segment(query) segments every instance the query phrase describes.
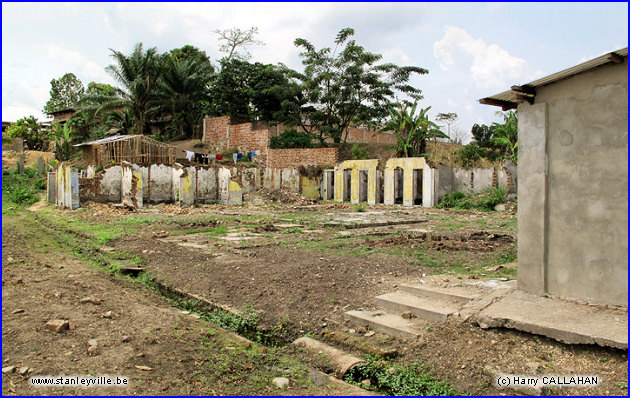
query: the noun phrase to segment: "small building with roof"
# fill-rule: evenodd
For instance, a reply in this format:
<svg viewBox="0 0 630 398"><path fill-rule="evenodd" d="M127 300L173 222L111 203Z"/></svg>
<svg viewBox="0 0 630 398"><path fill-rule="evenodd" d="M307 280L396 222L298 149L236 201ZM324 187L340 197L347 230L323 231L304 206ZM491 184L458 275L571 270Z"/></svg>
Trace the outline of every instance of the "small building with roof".
<svg viewBox="0 0 630 398"><path fill-rule="evenodd" d="M518 288L527 292L568 297L590 302L624 306L628 304L628 52L627 47L526 84L512 86L510 90L479 100L483 104L499 106L504 110L518 109Z"/></svg>

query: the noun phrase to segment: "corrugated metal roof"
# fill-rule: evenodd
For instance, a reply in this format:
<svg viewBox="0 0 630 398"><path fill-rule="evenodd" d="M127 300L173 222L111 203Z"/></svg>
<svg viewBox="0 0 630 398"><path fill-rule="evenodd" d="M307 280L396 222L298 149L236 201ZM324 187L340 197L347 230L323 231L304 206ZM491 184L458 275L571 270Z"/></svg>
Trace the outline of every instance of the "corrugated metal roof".
<svg viewBox="0 0 630 398"><path fill-rule="evenodd" d="M606 54L572 67L520 86L525 89L530 88L534 89L551 84L560 80L568 78L606 64L619 63L614 61L625 58L624 62L627 62L628 52L628 47ZM535 94L528 94L513 89L488 97L480 99L479 102L483 104L502 106L509 109L514 108L526 97L534 98Z"/></svg>
<svg viewBox="0 0 630 398"><path fill-rule="evenodd" d="M109 137L97 140L78 144L74 145L76 147L87 145L96 145L115 141L124 140L125 140L139 136L140 135L118 135Z"/></svg>

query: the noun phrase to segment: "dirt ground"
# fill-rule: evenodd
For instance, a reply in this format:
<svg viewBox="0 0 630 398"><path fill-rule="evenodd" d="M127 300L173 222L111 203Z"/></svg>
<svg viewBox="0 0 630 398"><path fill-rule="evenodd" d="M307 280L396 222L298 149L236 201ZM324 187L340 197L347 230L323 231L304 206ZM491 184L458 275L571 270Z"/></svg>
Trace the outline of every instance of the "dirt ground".
<svg viewBox="0 0 630 398"><path fill-rule="evenodd" d="M357 355L381 353L400 363L422 361L431 367L435 375L461 392L478 395L519 393L494 387L487 367L517 375L599 375L600 386L590 389L568 388L542 391L554 395L627 395L627 352L593 346L571 346L526 333L500 329L483 330L471 323L427 323L426 332L417 342L402 341L380 333L368 337L355 331L343 318L343 311L372 307L374 296L392 291L402 283L415 283L428 274L447 274L452 279L516 278L516 219L513 212L496 213L460 212L415 208L405 211L408 217L423 221L410 224L374 226L365 228L330 227L325 225L353 211L351 206L326 203L310 207L275 203L258 206L229 207L209 205L184 210L168 205L151 206L134 213L95 203L73 212L45 207L35 217L46 231L71 232L83 241L96 243L102 252L143 267L149 275L169 286L238 310L249 309L260 312L261 329L270 330L287 342L306 334ZM56 374L67 368L78 374L105 371L146 378L146 382L134 384L134 393L166 394L239 393L228 382L212 388L203 382L208 376L196 370L205 355L197 349L207 338L207 325L190 319L152 293L83 263L70 253L62 259L46 259L46 244L31 242L27 251L16 242L30 241L20 227L31 219L26 215L22 222L17 215L8 235L3 231L3 366L32 366L35 371ZM78 327L64 335L55 335L43 330L47 319L69 317ZM32 390L25 389L22 375L13 374L2 380L4 393L33 394ZM103 354L93 357L85 355L87 340L95 338L103 343ZM250 372L234 367L239 376L263 370L269 375L269 359L261 358ZM400 218L399 209L378 205L372 209L391 219ZM76 304L84 296L97 296L103 299L102 305ZM285 349L277 353L303 362L309 362L302 354ZM289 394L323 393L298 385ZM37 352L28 343L17 343L25 336L37 342ZM134 365L150 366L154 371L139 371ZM258 394L275 394L279 391L261 389ZM122 335L134 336L129 343L122 343ZM26 309L24 313L13 314L14 306ZM101 317L106 311L113 311L113 319ZM307 366L294 365L303 375ZM339 393L326 387L325 394ZM187 358L181 363L169 358ZM37 295L26 285L38 288Z"/></svg>

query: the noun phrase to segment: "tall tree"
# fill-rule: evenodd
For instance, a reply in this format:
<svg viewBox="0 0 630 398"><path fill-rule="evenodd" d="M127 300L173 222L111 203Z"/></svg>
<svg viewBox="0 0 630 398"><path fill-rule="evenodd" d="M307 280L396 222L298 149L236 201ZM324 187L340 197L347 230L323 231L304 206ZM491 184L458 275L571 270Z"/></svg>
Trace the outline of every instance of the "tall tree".
<svg viewBox="0 0 630 398"><path fill-rule="evenodd" d="M194 46L190 45L186 45L182 47L170 50L169 54L164 54L163 56L169 55L176 58L177 60L182 61L188 59L193 59L197 60L201 64L206 64L206 70L209 70L211 74L214 72L214 68L212 65L211 61L206 52L201 50Z"/></svg>
<svg viewBox="0 0 630 398"><path fill-rule="evenodd" d="M199 124L203 116L204 109L208 103L208 86L212 76L212 66L202 59L195 57L185 57L169 56L164 59L161 77L158 82L156 101L159 113L163 115L171 114L171 131L188 138L192 137L194 127Z"/></svg>
<svg viewBox="0 0 630 398"><path fill-rule="evenodd" d="M453 112L448 112L450 113L438 113L436 117L436 120L443 123L447 125L447 134L449 138L455 142L457 140L452 138L450 128L451 130L451 125L455 124L457 121L458 117L457 113Z"/></svg>
<svg viewBox="0 0 630 398"><path fill-rule="evenodd" d="M91 101L98 103L97 114L101 114L105 112L127 108L133 113L134 121L134 133L143 134L147 126L147 115L153 104L155 97L155 89L160 70L159 57L155 48L144 50L142 43L137 43L131 54L127 56L121 52L112 49L113 64L109 65L106 69L120 85L116 90L116 96L96 94L90 97Z"/></svg>
<svg viewBox="0 0 630 398"><path fill-rule="evenodd" d="M353 28L345 28L339 32L334 42L335 49L325 48L318 50L307 40L299 38L293 43L304 50L300 53L305 69L303 74L297 73L291 74L300 87L301 94L296 96L293 103L285 102L284 106L290 123L304 127L307 120L313 131L319 132L319 138L322 143L328 136L338 143L347 139L347 128L351 125L374 125L380 123L388 114L388 106L394 101L396 93L402 93L414 98L421 98L421 91L407 83L413 73L422 74L429 73L426 69L414 66L398 66L390 63L378 64L382 56L367 51L353 40L347 40L355 33Z"/></svg>
<svg viewBox="0 0 630 398"><path fill-rule="evenodd" d="M221 64L221 69L209 89L211 102L208 112L213 115L228 115L245 120L276 120L285 96L288 80L284 73L282 68L267 64L249 62L236 59L222 59Z"/></svg>
<svg viewBox="0 0 630 398"><path fill-rule="evenodd" d="M239 28L232 28L220 30L218 29L213 32L219 35L219 39L222 43L219 50L227 55L224 57L228 60L235 59L246 61L251 59L251 54L248 49L249 46L256 45L265 45L265 43L255 38L258 33L258 27L252 27L247 30L242 30Z"/></svg>
<svg viewBox="0 0 630 398"><path fill-rule="evenodd" d="M83 84L73 73L67 73L58 79L52 79L51 82L50 98L44 106L43 111L48 114L57 111L76 107L81 99L85 91Z"/></svg>

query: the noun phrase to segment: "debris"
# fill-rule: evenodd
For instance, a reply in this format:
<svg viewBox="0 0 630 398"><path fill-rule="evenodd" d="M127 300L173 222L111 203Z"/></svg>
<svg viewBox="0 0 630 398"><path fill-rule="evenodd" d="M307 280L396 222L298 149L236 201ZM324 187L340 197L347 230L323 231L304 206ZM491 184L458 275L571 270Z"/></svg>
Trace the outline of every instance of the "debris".
<svg viewBox="0 0 630 398"><path fill-rule="evenodd" d="M88 355L98 355L99 351L98 343L96 339L90 339L88 342L88 347L87 351Z"/></svg>
<svg viewBox="0 0 630 398"><path fill-rule="evenodd" d="M92 297L86 297L79 300L79 303L83 304L87 304L87 303L96 305L100 305L102 301L103 300Z"/></svg>
<svg viewBox="0 0 630 398"><path fill-rule="evenodd" d="M289 383L289 379L284 377L277 377L272 380L272 383L276 385L276 387L280 388L281 389L285 389L288 387Z"/></svg>
<svg viewBox="0 0 630 398"><path fill-rule="evenodd" d="M13 311L12 310L12 314L16 314L23 313L26 311L23 309L17 309Z"/></svg>
<svg viewBox="0 0 630 398"><path fill-rule="evenodd" d="M25 376L31 369L28 367L21 367L18 369L18 373L23 376Z"/></svg>
<svg viewBox="0 0 630 398"><path fill-rule="evenodd" d="M13 366L2 367L2 373L4 374L9 373L13 373L17 367Z"/></svg>
<svg viewBox="0 0 630 398"><path fill-rule="evenodd" d="M111 319L113 316L112 311L108 311L103 314L102 313L103 318Z"/></svg>
<svg viewBox="0 0 630 398"><path fill-rule="evenodd" d="M147 366L139 365L135 365L135 368L141 370L146 371L150 371L154 369L152 368Z"/></svg>
<svg viewBox="0 0 630 398"><path fill-rule="evenodd" d="M363 326L359 326L359 328L358 326L356 330L357 332L357 333L361 334L365 334L367 331L367 329Z"/></svg>
<svg viewBox="0 0 630 398"><path fill-rule="evenodd" d="M361 385L365 388L369 388L371 385L371 381L370 379L366 379L361 381Z"/></svg>
<svg viewBox="0 0 630 398"><path fill-rule="evenodd" d="M401 315L403 319L411 319L412 317L412 315L410 311L405 311L404 313L403 311Z"/></svg>
<svg viewBox="0 0 630 398"><path fill-rule="evenodd" d="M49 320L46 325L47 329L55 332L60 333L65 330L69 329L69 322L65 320Z"/></svg>
<svg viewBox="0 0 630 398"><path fill-rule="evenodd" d="M356 330L351 328L351 329L348 330L348 332L352 334L356 333Z"/></svg>
<svg viewBox="0 0 630 398"><path fill-rule="evenodd" d="M376 334L375 333L374 331L369 331L367 332L366 332L364 336L366 337L370 337Z"/></svg>
<svg viewBox="0 0 630 398"><path fill-rule="evenodd" d="M392 366L392 368L391 366L388 370L388 374L389 373L393 375L397 373L397 372L396 368Z"/></svg>
<svg viewBox="0 0 630 398"><path fill-rule="evenodd" d="M126 335L124 336L123 336L121 340L123 343L127 343L131 341L131 337Z"/></svg>

